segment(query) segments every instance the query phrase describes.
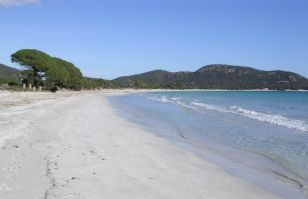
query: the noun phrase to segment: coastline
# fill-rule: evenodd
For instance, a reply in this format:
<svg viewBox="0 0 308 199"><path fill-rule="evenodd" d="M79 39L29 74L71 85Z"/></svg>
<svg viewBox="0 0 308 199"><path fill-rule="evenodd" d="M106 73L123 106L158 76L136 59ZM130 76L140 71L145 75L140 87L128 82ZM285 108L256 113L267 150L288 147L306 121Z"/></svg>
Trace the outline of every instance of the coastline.
<svg viewBox="0 0 308 199"><path fill-rule="evenodd" d="M195 107L188 106L190 101L186 99L186 95L181 95L179 91L177 94L161 92L157 94L153 92L149 94L142 94L117 97L109 97L112 105L117 110L119 115L131 122L138 124L146 130L168 141L172 144L194 153L196 155L219 166L232 175L241 178L283 198L306 198L307 188L307 181L300 175L281 164L265 154L259 153L257 151L241 150L237 147L230 147L227 143L222 144L217 140L205 135L210 132L220 134L221 132L206 128L212 125L208 123L202 125L204 121L209 121L224 128L218 121L214 122L202 113L202 117L195 116ZM211 118L219 118L224 121L226 118L222 117L218 117L214 114ZM177 119L171 119L175 114ZM226 133L231 130L224 129ZM203 128L207 130L201 131ZM228 134L224 136L228 138ZM193 98L198 100L200 98Z"/></svg>
<svg viewBox="0 0 308 199"><path fill-rule="evenodd" d="M243 180L229 174L214 164L198 157L191 153L169 143L165 140L120 117L110 105L106 97L112 95L121 95L134 92L134 90L104 90L89 92L60 92L56 95L47 93L41 94L37 98L37 93L9 94L0 101L1 108L0 121L1 129L5 129L9 136L4 138L2 133L1 157L0 164L0 198L127 198L265 198L279 198ZM18 102L9 104L4 100L19 97ZM144 92L143 89L136 92Z"/></svg>

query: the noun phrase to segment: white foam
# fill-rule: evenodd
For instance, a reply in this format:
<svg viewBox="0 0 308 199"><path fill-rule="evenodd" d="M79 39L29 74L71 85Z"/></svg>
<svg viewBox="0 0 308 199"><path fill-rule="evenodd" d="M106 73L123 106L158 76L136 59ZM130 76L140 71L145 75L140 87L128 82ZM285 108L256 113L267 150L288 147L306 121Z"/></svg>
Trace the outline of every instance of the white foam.
<svg viewBox="0 0 308 199"><path fill-rule="evenodd" d="M207 104L206 104L199 102L191 102L191 104L197 106L205 108L209 110L216 110L224 112L228 112L225 108L218 106Z"/></svg>
<svg viewBox="0 0 308 199"><path fill-rule="evenodd" d="M304 121L295 119L291 119L281 115L277 114L273 114L263 113L251 110L244 109L240 107L236 106L232 106L228 108L225 107L208 104L203 103L195 101L190 103L190 105L188 105L183 102L181 102L180 98L173 98L169 99L165 96L151 96L153 97L149 97L149 99L165 103L170 103L188 108L201 112L200 107L209 110L231 113L239 115L260 121L284 127L291 129L293 129L304 132L308 132L308 124Z"/></svg>
<svg viewBox="0 0 308 199"><path fill-rule="evenodd" d="M166 97L164 96L157 97L159 96L152 96L147 98L149 98L149 99L160 102L166 103L170 102L171 103L173 102Z"/></svg>
<svg viewBox="0 0 308 199"><path fill-rule="evenodd" d="M169 99L165 96L152 96L147 98L149 99L160 102L166 103L170 103L181 106L188 108L193 108L180 101L181 97L176 97Z"/></svg>
<svg viewBox="0 0 308 199"><path fill-rule="evenodd" d="M247 110L240 107L232 107L233 110L237 113L256 120L266 122L277 125L289 128L294 129L301 131L308 132L308 124L305 122L300 120L292 119L288 118L278 114L272 114L262 113L251 110Z"/></svg>
<svg viewBox="0 0 308 199"><path fill-rule="evenodd" d="M170 99L174 100L179 100L183 98L181 97L174 97Z"/></svg>
<svg viewBox="0 0 308 199"><path fill-rule="evenodd" d="M214 110L223 112L227 112L236 114L251 118L259 121L266 122L276 125L281 126L292 129L294 129L305 132L308 132L308 124L305 122L300 120L292 119L283 116L278 114L271 114L263 113L251 110L244 109L240 107L236 106L232 106L228 109L223 107L216 106L202 103L192 102L192 106L193 105L205 108L208 110Z"/></svg>

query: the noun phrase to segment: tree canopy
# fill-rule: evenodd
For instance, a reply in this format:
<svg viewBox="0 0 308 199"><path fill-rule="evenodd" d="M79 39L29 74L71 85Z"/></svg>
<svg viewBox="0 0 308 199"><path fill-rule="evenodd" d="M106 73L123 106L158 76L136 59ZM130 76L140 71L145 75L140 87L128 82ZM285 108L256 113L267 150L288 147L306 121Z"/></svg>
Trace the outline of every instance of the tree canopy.
<svg viewBox="0 0 308 199"><path fill-rule="evenodd" d="M20 65L25 69L27 70L31 70L33 73L33 85L37 87L39 83L40 85L40 81L42 78L42 73L44 73L48 70L51 65L50 61L52 61L51 57L47 54L43 52L33 49L22 49L24 50L20 50L15 53L11 55L11 58L12 62L18 63Z"/></svg>
<svg viewBox="0 0 308 199"><path fill-rule="evenodd" d="M60 87L74 89L79 90L82 88L84 79L82 74L80 70L73 64L67 61L63 60L59 58L53 57L41 51L34 49L24 49L18 51L11 55L12 62L17 63L22 66L24 70L24 74L27 74L27 82L31 82L35 86L41 85L48 88L57 86Z"/></svg>
<svg viewBox="0 0 308 199"><path fill-rule="evenodd" d="M83 76L80 70L71 63L67 61L63 60L59 58L54 57L53 59L55 62L55 66L59 68L64 69L67 73L67 80L65 86L72 89L78 89L78 90L82 87L83 81Z"/></svg>

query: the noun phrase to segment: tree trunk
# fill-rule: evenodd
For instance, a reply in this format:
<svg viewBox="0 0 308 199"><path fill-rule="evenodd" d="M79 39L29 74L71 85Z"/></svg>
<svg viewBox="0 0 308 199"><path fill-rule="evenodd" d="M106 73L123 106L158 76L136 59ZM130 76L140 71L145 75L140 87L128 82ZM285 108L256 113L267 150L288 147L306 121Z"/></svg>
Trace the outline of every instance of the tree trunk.
<svg viewBox="0 0 308 199"><path fill-rule="evenodd" d="M37 70L33 70L33 74L34 80L33 79L33 84L36 88L38 85L38 71Z"/></svg>

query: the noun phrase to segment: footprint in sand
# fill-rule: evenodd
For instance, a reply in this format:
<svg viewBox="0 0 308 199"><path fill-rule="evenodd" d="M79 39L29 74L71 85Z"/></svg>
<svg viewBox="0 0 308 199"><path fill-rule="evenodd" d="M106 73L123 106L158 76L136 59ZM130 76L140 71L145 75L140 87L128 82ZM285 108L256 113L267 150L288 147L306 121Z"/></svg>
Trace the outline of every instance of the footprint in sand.
<svg viewBox="0 0 308 199"><path fill-rule="evenodd" d="M0 191L2 192L6 192L10 190L10 189L5 183L1 183L0 186Z"/></svg>

